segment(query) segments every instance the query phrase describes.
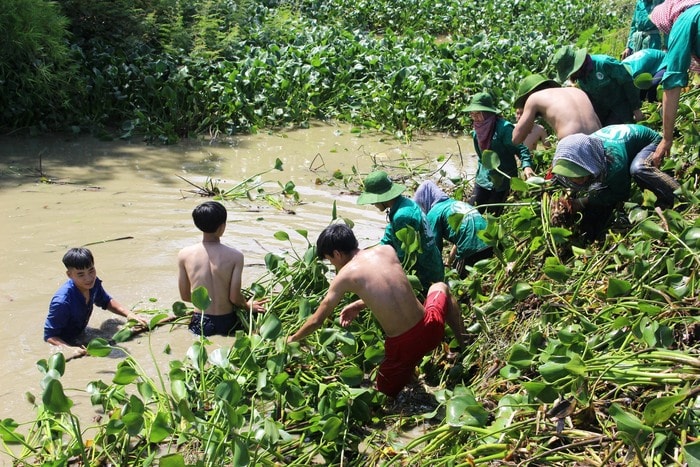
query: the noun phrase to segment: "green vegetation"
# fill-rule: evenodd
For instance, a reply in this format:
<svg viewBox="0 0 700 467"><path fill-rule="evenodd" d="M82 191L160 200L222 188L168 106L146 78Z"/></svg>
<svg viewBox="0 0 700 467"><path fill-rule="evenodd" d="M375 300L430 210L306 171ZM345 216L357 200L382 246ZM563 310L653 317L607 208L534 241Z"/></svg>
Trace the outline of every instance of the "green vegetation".
<svg viewBox="0 0 700 467"><path fill-rule="evenodd" d="M438 405L398 414L382 407L382 397L369 384L383 355L382 336L369 314L364 314L346 330L332 323L300 344L287 345L285 337L314 310L327 287L326 266L316 261L308 231L277 232L275 240L290 243L288 255L265 257L266 272L247 292L270 300L266 315L241 314L247 331L238 333L229 348L214 348L207 339L196 340L186 355L151 375L130 355L118 364L112 381L95 380L87 389L93 404L103 410L106 420L82 427L60 382L67 369L61 354L39 362L43 394L34 401L38 416L30 423L0 420L0 440L19 465L362 465L483 465L503 463L549 465L698 465L700 459L700 324L698 295L700 256L700 154L699 89L691 89L681 98L674 155L664 163L681 180L683 204L663 212L654 210L652 195L637 188L605 242L582 248L571 230L550 225L549 208L554 189L513 179L511 203L499 219L490 218L482 239L494 248L495 258L477 263L463 280L450 273L450 285L460 299L471 336L469 347L454 361L445 347L424 358L421 369ZM66 127L107 137L116 125L121 136L144 134L149 140L168 142L196 133L227 134L274 126L304 126L310 119L335 118L407 137L421 130L463 131L468 125L461 110L471 92L489 88L508 112L517 82L527 70L543 71L554 48L571 41L611 54L628 19L603 2L496 1L492 3L399 1L266 2L69 0L60 3L73 35L47 27L56 15L34 15L56 43L69 39L71 48L54 47L56 74L69 73L59 94L46 91L57 84L49 80L35 92L19 91L37 69L9 67L14 49L3 43L2 80L17 90L3 95L3 128ZM93 340L89 354L103 357L131 336L128 328L109 340ZM224 200L237 198L258 187L251 178L234 188L205 187ZM425 174L419 168L383 167L414 189ZM18 8L0 12L2 28L24 34ZM171 314L187 319L184 303L153 315L150 327L160 326ZM361 176L355 170L329 179L357 189ZM645 104L650 126L659 127L658 104ZM201 288L192 295L195 306L206 308L209 298ZM455 198L469 189L469 180L455 180ZM48 48L26 46L27 53L38 59ZM46 2L13 0L9 5L32 4L39 10ZM307 244L298 252L290 239L298 236ZM294 197L294 186L284 185L281 195ZM539 157L541 173L552 152ZM420 426L420 435L402 436Z"/></svg>

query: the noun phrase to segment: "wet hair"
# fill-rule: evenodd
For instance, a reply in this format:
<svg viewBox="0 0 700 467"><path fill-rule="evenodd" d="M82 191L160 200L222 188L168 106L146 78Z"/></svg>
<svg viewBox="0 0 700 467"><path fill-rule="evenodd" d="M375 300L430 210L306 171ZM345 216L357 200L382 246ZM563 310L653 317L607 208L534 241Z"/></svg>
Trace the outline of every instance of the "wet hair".
<svg viewBox="0 0 700 467"><path fill-rule="evenodd" d="M69 249L64 255L62 261L65 267L68 269L72 268L77 269L87 269L94 266L94 257L89 249L81 247Z"/></svg>
<svg viewBox="0 0 700 467"><path fill-rule="evenodd" d="M206 233L214 233L220 226L226 222L227 218L227 212L225 207L221 203L213 201L207 201L197 206L192 212L192 216L194 223L199 230Z"/></svg>
<svg viewBox="0 0 700 467"><path fill-rule="evenodd" d="M343 223L334 223L325 228L318 237L316 244L316 254L319 259L324 259L326 255L332 255L336 250L342 253L350 253L358 248L358 242L353 232L350 227Z"/></svg>

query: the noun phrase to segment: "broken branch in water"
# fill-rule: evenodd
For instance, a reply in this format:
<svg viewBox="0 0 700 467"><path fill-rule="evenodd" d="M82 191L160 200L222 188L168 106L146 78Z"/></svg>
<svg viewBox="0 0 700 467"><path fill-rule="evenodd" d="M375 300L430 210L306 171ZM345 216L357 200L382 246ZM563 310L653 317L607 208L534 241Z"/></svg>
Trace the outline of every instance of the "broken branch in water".
<svg viewBox="0 0 700 467"><path fill-rule="evenodd" d="M99 241L92 242L82 245L83 247L110 242L125 240L133 239L135 237L131 236L123 236L125 237L121 237Z"/></svg>

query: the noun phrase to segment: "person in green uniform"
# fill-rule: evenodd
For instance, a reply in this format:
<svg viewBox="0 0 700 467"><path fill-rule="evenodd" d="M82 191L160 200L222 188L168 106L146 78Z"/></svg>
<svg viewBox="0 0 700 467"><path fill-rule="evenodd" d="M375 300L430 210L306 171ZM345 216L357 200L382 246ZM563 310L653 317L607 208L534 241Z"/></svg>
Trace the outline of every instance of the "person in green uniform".
<svg viewBox="0 0 700 467"><path fill-rule="evenodd" d="M601 237L617 205L630 198L632 178L641 187L651 191L657 196L657 205L667 209L674 205L674 191L680 187L676 180L649 163L649 159L661 140L661 136L655 131L645 126L632 124L606 126L591 135L577 134L568 136L561 140L556 149L552 164L552 172L556 181L571 190L576 194L571 203L571 212L582 212L581 227L586 241L593 241Z"/></svg>
<svg viewBox="0 0 700 467"><path fill-rule="evenodd" d="M520 159L520 163L526 178L534 175L531 155L527 147L522 144L514 144L512 140L514 125L500 116L492 101L492 97L486 91L474 95L465 111L470 113L474 128L472 132L474 146L478 159L477 171L474 189L469 199L469 203L478 207L480 212L488 212L497 216L502 212L504 206L490 206L486 208L480 206L487 204L499 204L505 202L510 191L510 178L518 176L518 165L516 156ZM497 168L489 169L482 163L486 150L494 151L498 156L500 164Z"/></svg>
<svg viewBox="0 0 700 467"><path fill-rule="evenodd" d="M663 90L662 111L662 120L663 124L662 139L655 152L652 160L655 165L660 165L662 159L669 154L672 146L674 127L682 88L688 85L688 71L691 65L691 59L698 63L700 55L700 0L695 2L684 0L668 0L652 10L651 19L663 33L668 34L668 48L664 63L666 70L661 80L661 86Z"/></svg>
<svg viewBox="0 0 700 467"><path fill-rule="evenodd" d="M419 206L411 199L402 195L407 187L392 182L385 171L376 171L369 174L364 181L364 190L357 200L357 204L364 205L371 204L383 212L388 210L388 221L381 244L390 245L396 250L399 259L410 274L411 266L404 264L406 253L402 247L402 241L397 237L398 232L407 227L411 227L420 238L420 248L417 253L417 258L413 268L424 290L427 291L431 284L443 281L444 277L444 265L432 231L424 214Z"/></svg>
<svg viewBox="0 0 700 467"><path fill-rule="evenodd" d="M660 50L665 48L664 36L660 32L656 25L651 20L649 16L654 8L665 0L637 0L635 6L635 10L632 17L631 24L626 47L621 56L624 59L637 52L647 49L653 49Z"/></svg>
<svg viewBox="0 0 700 467"><path fill-rule="evenodd" d="M442 251L445 240L453 244L449 255L448 266L452 267L457 270L459 274L463 275L466 266L471 266L478 261L492 256L493 250L478 237L478 232L486 228L487 222L477 209L467 203L452 199L431 180L425 180L417 189L414 195L414 200L426 214L428 222L434 234L438 249ZM456 230L451 226L450 221L451 216L461 216L461 221Z"/></svg>
<svg viewBox="0 0 700 467"><path fill-rule="evenodd" d="M666 54L664 51L653 49L644 49L625 58L622 62L632 77L634 85L640 90L640 98L649 102L657 102L657 88L662 77L665 72L664 61Z"/></svg>
<svg viewBox="0 0 700 467"><path fill-rule="evenodd" d="M638 90L635 86L631 76L623 64L618 60L606 55L589 55L585 49L578 49L569 45L561 48L556 52L553 58L553 64L556 69L559 80L563 83L568 79L579 86L588 96L603 126L640 121L644 119L641 109L641 101Z"/></svg>

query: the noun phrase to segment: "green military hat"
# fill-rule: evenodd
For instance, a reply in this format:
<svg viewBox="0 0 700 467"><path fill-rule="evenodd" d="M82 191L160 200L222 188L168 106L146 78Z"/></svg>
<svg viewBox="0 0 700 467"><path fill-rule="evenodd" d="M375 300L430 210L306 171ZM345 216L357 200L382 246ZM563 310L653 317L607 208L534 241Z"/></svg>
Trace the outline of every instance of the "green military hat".
<svg viewBox="0 0 700 467"><path fill-rule="evenodd" d="M575 178L589 176L593 174L581 166L573 162L566 159L558 159L555 164L552 168L552 173L560 175L571 178Z"/></svg>
<svg viewBox="0 0 700 467"><path fill-rule="evenodd" d="M364 190L357 200L357 204L363 205L381 203L391 200L397 197L405 191L406 187L402 185L394 183L390 180L386 172L382 171L376 171L369 174L364 181Z"/></svg>
<svg viewBox="0 0 700 467"><path fill-rule="evenodd" d="M514 105L515 108L523 108L526 100L530 93L543 89L558 87L561 87L556 81L546 78L539 74L531 74L521 80L518 88L517 95Z"/></svg>
<svg viewBox="0 0 700 467"><path fill-rule="evenodd" d="M490 94L486 92L481 92L474 95L471 100L469 104L465 109L466 112L486 112L499 113L499 111L494 107L493 100Z"/></svg>
<svg viewBox="0 0 700 467"><path fill-rule="evenodd" d="M574 46L568 45L559 49L555 54L553 58L553 64L557 72L558 80L563 83L573 74L581 68L587 56L587 49L576 49Z"/></svg>

